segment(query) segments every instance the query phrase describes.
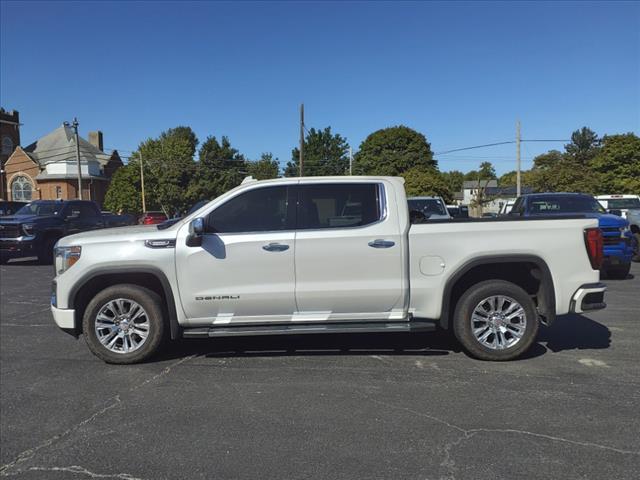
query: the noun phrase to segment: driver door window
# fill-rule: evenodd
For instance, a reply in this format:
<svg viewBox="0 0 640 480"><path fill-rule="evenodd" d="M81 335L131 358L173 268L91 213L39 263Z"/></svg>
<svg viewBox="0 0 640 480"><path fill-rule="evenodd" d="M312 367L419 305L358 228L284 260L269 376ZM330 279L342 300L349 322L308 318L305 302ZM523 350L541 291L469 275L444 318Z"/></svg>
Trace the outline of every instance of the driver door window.
<svg viewBox="0 0 640 480"><path fill-rule="evenodd" d="M209 214L206 224L206 233L228 233L273 232L287 230L293 230L294 227L292 223L293 215L289 215L288 186L270 187L256 189L237 196L228 201Z"/></svg>

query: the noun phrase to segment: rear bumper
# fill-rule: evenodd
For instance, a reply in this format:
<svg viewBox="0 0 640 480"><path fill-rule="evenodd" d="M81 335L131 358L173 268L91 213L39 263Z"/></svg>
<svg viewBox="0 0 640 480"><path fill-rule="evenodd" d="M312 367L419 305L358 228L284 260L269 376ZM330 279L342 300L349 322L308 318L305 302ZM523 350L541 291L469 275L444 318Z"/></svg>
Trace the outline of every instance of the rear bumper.
<svg viewBox="0 0 640 480"><path fill-rule="evenodd" d="M597 282L599 283L584 284L574 293L570 305L570 312L579 313L596 310L604 309L607 305L604 301L604 294L607 288L605 284Z"/></svg>

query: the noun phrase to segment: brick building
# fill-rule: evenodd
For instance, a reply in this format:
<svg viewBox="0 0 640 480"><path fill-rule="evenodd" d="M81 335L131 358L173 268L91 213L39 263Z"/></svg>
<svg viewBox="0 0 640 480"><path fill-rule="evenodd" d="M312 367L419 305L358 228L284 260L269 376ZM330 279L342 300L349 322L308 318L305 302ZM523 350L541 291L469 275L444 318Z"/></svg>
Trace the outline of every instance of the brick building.
<svg viewBox="0 0 640 480"><path fill-rule="evenodd" d="M7 191L6 176L4 170L5 163L20 143L20 134L19 111L13 111L9 112L0 107L0 199L7 199Z"/></svg>
<svg viewBox="0 0 640 480"><path fill-rule="evenodd" d="M74 129L67 124L64 124L57 129L24 148L17 146L4 165L8 197L8 200L25 201L40 199L77 199L78 175ZM83 199L90 199L102 204L111 178L116 169L123 165L116 149L108 154L103 151L103 139L102 132L89 132L89 141L79 137Z"/></svg>

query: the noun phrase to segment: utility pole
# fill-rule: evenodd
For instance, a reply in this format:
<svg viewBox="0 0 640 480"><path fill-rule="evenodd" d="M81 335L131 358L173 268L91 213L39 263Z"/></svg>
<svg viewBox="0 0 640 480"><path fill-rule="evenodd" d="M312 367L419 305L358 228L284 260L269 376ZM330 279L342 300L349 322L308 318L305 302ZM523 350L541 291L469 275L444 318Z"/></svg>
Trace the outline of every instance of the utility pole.
<svg viewBox="0 0 640 480"><path fill-rule="evenodd" d="M520 126L520 122L521 121L517 120L516 127L516 143L517 169L516 167L517 175L517 197L521 196L521 152L520 145L521 139Z"/></svg>
<svg viewBox="0 0 640 480"><path fill-rule="evenodd" d="M304 104L301 104L300 109L300 136L299 159L299 176L303 176L303 161L304 155L303 157L304 141Z"/></svg>
<svg viewBox="0 0 640 480"><path fill-rule="evenodd" d="M352 151L352 147L350 145L349 150L349 174L351 177L352 173L353 159Z"/></svg>
<svg viewBox="0 0 640 480"><path fill-rule="evenodd" d="M142 203L142 207L143 213L146 213L145 190L144 185L144 178L143 159L142 152L140 149L140 173L141 183Z"/></svg>
<svg viewBox="0 0 640 480"><path fill-rule="evenodd" d="M74 116L74 120L72 125L74 129L76 148L77 171L78 179L77 177L78 185L78 192L77 197L80 201L83 199L82 190L82 174L81 170L80 149L79 143L78 128L79 124L76 118Z"/></svg>

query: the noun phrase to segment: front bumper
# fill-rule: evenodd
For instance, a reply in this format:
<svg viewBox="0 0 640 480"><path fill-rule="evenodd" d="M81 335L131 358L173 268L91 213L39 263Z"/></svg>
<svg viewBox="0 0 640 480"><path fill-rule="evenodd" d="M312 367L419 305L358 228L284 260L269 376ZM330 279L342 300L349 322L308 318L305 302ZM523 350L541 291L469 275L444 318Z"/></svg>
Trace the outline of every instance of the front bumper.
<svg viewBox="0 0 640 480"><path fill-rule="evenodd" d="M54 320L57 326L64 331L73 335L77 336L75 325L75 310L71 309L60 309L52 305L51 310Z"/></svg>
<svg viewBox="0 0 640 480"><path fill-rule="evenodd" d="M37 252L35 244L35 236L28 237L24 235L23 237L13 238L0 238L0 256L7 258L17 258L31 256L35 256Z"/></svg>
<svg viewBox="0 0 640 480"><path fill-rule="evenodd" d="M570 311L576 313L603 309L607 306L604 300L604 294L607 288L605 284L598 282L599 283L584 284L574 293L570 305Z"/></svg>

